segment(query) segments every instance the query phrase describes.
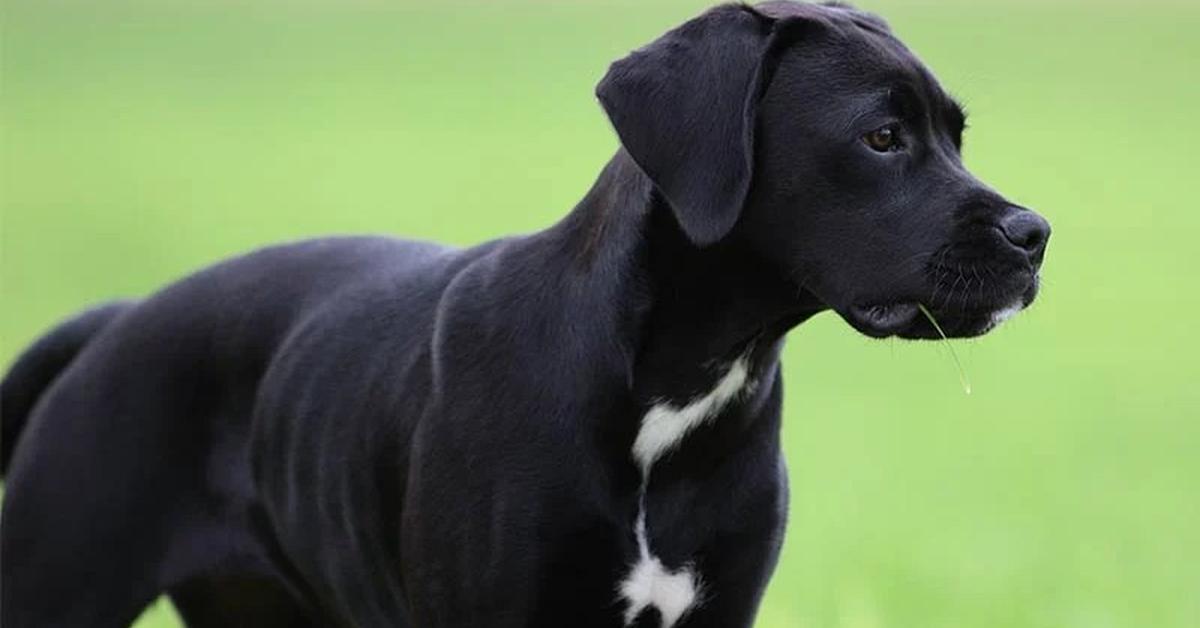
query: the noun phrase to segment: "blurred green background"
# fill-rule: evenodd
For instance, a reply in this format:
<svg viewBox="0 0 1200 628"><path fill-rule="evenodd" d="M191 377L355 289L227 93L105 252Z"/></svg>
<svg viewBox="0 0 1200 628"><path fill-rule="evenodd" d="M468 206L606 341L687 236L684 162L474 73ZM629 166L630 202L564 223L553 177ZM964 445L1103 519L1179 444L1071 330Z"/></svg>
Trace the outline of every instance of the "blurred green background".
<svg viewBox="0 0 1200 628"><path fill-rule="evenodd" d="M1193 628L1200 625L1200 397L1197 332L1200 213L1194 200L1200 63L1200 7L1193 3L897 2L861 0L860 6L881 12L972 112L965 159L977 173L1014 199L1039 209L1054 223L1041 299L1030 311L984 339L956 343L976 388L964 396L945 348L934 343L870 342L828 313L792 332L786 356L786 444L794 497L784 556L760 616L760 627ZM441 2L227 1L103 2L8 0L3 6L0 268L0 358L4 363L54 321L88 304L119 295L142 295L202 265L267 243L335 232L385 232L465 244L549 225L580 198L617 144L591 92L609 62L700 10L699 2ZM165 601L148 611L139 628L178 625Z"/></svg>

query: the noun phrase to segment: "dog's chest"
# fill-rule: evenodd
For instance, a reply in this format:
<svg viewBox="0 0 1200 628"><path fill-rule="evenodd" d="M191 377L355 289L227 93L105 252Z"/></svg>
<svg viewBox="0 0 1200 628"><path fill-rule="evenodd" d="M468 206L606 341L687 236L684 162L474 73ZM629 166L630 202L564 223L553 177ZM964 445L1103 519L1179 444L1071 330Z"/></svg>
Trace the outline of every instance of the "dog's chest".
<svg viewBox="0 0 1200 628"><path fill-rule="evenodd" d="M689 561L667 566L655 553L650 540L649 530L654 529L654 523L647 518L647 489L655 464L675 450L685 447L688 435L708 422L717 420L723 411L754 387L749 358L746 354L727 365L709 389L681 404L659 402L652 405L642 416L639 430L633 444L631 454L641 473L641 483L638 499L639 507L634 529L638 550L635 561L630 565L617 589L626 604L624 618L626 625L632 625L640 615L652 609L659 614L662 628L669 628L700 604L703 591L703 575Z"/></svg>

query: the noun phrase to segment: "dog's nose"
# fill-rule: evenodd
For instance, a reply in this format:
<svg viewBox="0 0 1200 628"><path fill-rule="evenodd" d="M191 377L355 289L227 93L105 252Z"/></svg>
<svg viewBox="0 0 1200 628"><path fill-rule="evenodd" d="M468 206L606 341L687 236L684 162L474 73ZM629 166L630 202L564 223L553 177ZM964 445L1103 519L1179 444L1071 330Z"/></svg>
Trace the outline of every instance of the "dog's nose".
<svg viewBox="0 0 1200 628"><path fill-rule="evenodd" d="M1020 208L1011 208L1000 221L1000 229L1008 241L1025 252L1033 263L1040 263L1051 231L1049 223L1035 212Z"/></svg>

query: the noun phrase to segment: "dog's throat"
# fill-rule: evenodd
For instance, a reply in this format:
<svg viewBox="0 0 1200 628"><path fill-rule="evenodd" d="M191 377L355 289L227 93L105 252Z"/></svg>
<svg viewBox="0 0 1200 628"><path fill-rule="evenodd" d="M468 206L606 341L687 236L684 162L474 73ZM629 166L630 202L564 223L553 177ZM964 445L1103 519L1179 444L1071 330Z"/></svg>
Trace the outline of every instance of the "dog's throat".
<svg viewBox="0 0 1200 628"><path fill-rule="evenodd" d="M643 416L630 454L641 472L641 483L638 496L638 513L634 528L638 549L637 559L617 588L626 603L624 618L626 625L632 625L640 614L652 607L660 614L662 628L669 628L697 605L702 584L701 576L692 565L687 563L671 568L663 564L651 549L647 527L647 490L654 463L682 444L687 435L698 427L714 419L733 402L754 388L750 363L751 350L747 351L722 370L720 376L709 390L680 405L664 401L653 404Z"/></svg>

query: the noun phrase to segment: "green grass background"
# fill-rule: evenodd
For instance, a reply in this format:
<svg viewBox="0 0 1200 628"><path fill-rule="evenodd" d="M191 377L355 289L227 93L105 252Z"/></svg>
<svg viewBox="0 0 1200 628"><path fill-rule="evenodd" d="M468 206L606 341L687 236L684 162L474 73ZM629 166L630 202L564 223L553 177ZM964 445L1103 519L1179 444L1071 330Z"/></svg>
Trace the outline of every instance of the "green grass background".
<svg viewBox="0 0 1200 628"><path fill-rule="evenodd" d="M973 112L965 159L977 173L1014 199L1040 209L1054 224L1041 299L1030 311L984 339L957 343L976 388L964 396L945 348L933 343L870 342L828 313L792 332L785 357L787 397L784 433L792 480L791 520L784 555L760 616L759 626L825 628L1194 628L1200 625L1200 350L1197 333L1200 210L1195 200L1200 89L1200 6L1188 3L860 2L882 13ZM104 2L9 0L3 7L0 268L0 359L5 363L52 322L92 302L120 295L143 295L205 263L270 242L336 232L386 232L464 244L551 224L581 196L617 144L591 92L607 63L699 10L697 2L438 2L228 1ZM160 602L138 628L177 626L169 605Z"/></svg>

